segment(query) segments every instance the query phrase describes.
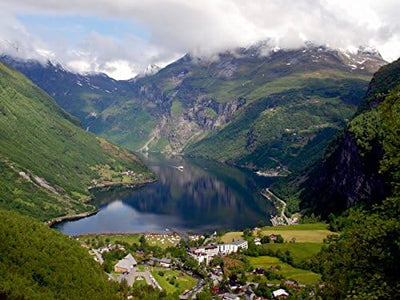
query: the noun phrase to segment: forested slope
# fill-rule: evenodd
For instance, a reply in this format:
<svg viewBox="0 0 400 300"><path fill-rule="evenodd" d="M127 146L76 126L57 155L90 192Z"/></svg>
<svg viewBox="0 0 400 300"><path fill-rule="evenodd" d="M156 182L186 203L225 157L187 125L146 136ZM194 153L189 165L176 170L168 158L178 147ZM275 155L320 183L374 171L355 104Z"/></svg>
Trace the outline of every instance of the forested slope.
<svg viewBox="0 0 400 300"><path fill-rule="evenodd" d="M40 223L31 218L20 215L16 213L0 209L0 290L0 299L116 299L117 289L108 281L104 272L96 262L88 255L87 250L81 247L75 240Z"/></svg>
<svg viewBox="0 0 400 300"><path fill-rule="evenodd" d="M44 220L68 214L86 211L93 209L81 202L91 196L87 187L105 183L124 183L141 184L153 179L153 175L134 154L86 131L73 124L74 118L57 106L56 102L20 73L0 63L0 207L16 210ZM134 175L127 177L120 173L126 170L132 170Z"/></svg>

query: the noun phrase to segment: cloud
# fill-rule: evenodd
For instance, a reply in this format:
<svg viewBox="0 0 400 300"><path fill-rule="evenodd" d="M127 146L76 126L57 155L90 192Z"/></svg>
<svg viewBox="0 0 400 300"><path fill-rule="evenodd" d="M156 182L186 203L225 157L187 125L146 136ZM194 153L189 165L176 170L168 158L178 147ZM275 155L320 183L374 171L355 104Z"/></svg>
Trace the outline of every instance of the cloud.
<svg viewBox="0 0 400 300"><path fill-rule="evenodd" d="M48 51L64 64L76 69L80 68L91 71L103 71L112 76L122 78L138 73L150 63L165 64L188 52L200 55L208 55L234 47L247 46L260 40L268 39L272 45L287 48L299 47L307 40L315 43L344 48L366 45L375 47L380 50L386 59L391 60L400 57L400 17L400 2L396 0L318 0L299 0L295 1L279 0L254 0L250 1L234 0L90 0L15 0L10 3L0 3L0 39L23 46L27 49L40 49ZM67 32L60 32L61 37L53 40L43 37L18 19L18 15L32 15L65 18L73 16L82 16L86 18L99 18L111 24L115 20L123 20L128 28L123 28L123 34L115 34L96 26L78 42L71 42ZM32 50L27 50L21 56L32 54ZM142 34L138 27L144 30L147 34ZM61 35L67 36L64 40Z"/></svg>

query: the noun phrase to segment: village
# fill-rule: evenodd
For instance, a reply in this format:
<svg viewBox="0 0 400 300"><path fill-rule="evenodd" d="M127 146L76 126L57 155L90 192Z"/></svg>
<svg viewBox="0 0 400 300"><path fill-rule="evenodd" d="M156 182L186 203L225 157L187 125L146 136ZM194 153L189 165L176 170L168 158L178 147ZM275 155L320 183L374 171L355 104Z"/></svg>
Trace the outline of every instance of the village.
<svg viewBox="0 0 400 300"><path fill-rule="evenodd" d="M190 235L183 237L174 232L130 235L104 235L84 237L78 237L81 243L104 269L110 281L118 282L132 291L139 286L148 286L159 293L173 294L178 299L232 299L285 299L295 292L305 290L309 293L313 293L308 286L295 280L289 279L278 274L281 267L278 263L265 268L251 264L252 259L252 251L262 249L265 243L277 244L285 242L280 234L272 234L262 237L258 234L259 228L243 231L241 238L232 239L232 242L221 241L221 237L216 233L209 235ZM126 298L131 299L133 295L128 292ZM202 298L204 294L208 294L211 298ZM286 253L288 260L290 255ZM284 261L286 257L280 257Z"/></svg>

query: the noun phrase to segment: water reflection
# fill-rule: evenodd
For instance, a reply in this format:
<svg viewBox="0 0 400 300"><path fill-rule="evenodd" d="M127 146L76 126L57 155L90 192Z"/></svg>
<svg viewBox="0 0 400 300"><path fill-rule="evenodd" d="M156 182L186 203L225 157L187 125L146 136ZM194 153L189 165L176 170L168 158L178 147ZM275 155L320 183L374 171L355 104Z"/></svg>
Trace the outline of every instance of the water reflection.
<svg viewBox="0 0 400 300"><path fill-rule="evenodd" d="M68 234L79 234L93 232L157 232L162 231L166 228L194 231L209 231L219 229L236 229L253 226L260 220L268 222L269 212L273 211L272 206L259 195L259 190L270 183L269 179L260 177L250 172L210 161L191 159L186 159L179 157L166 158L159 155L149 155L146 159L146 163L157 175L158 181L154 183L136 191L128 191L109 193L100 195L96 198L100 209L98 214L85 219L58 224L57 228ZM178 170L176 166L182 166L184 170Z"/></svg>

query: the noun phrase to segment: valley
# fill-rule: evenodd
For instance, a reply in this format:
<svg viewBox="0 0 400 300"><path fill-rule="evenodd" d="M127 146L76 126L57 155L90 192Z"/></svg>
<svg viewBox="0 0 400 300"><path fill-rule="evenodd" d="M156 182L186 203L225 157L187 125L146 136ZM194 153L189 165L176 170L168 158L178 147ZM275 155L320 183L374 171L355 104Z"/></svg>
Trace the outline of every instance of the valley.
<svg viewBox="0 0 400 300"><path fill-rule="evenodd" d="M399 225L400 207L399 138L400 60L387 64L377 51L361 47L352 51L307 43L294 49L283 49L261 42L245 47L221 51L209 57L188 53L163 68L153 67L129 80L116 80L104 74L75 73L56 62L18 59L8 55L1 56L0 72L0 239L5 242L0 246L0 298L13 299L251 299L255 298L322 299L384 299L399 295Z"/></svg>

